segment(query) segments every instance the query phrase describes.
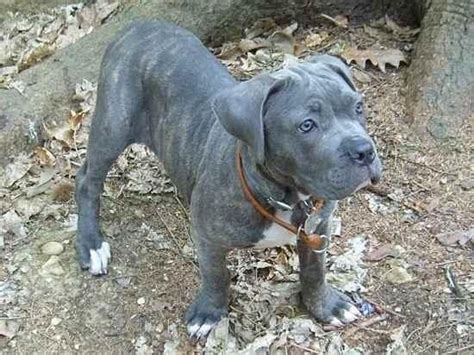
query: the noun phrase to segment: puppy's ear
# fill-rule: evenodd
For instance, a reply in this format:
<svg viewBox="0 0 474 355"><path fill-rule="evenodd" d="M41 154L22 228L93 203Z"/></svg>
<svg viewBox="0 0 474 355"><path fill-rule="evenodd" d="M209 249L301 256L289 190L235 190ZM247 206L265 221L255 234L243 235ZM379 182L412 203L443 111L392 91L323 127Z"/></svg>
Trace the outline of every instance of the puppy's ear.
<svg viewBox="0 0 474 355"><path fill-rule="evenodd" d="M265 105L269 97L279 89L283 84L283 80L277 80L267 75L257 77L228 88L217 94L212 103L212 108L219 121L230 134L247 144L258 163L263 163L265 154L265 144L263 119L265 112Z"/></svg>
<svg viewBox="0 0 474 355"><path fill-rule="evenodd" d="M307 61L311 63L318 63L322 64L326 66L339 75L352 89L352 90L357 91L357 89L352 78L352 74L349 68L342 60L337 57L329 55L324 54L322 55L315 55L308 58Z"/></svg>

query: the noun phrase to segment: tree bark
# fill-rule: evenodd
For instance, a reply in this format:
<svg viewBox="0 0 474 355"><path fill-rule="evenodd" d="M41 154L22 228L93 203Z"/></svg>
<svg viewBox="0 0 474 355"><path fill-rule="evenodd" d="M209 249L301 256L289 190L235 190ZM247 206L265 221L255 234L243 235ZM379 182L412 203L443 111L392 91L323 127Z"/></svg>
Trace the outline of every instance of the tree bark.
<svg viewBox="0 0 474 355"><path fill-rule="evenodd" d="M407 78L407 106L410 118L410 122L423 142L428 143L438 143L455 136L468 120L473 120L474 104L474 0L433 0L426 2L421 0L421 7L425 12L421 27L421 32L415 47L414 58L410 66Z"/></svg>

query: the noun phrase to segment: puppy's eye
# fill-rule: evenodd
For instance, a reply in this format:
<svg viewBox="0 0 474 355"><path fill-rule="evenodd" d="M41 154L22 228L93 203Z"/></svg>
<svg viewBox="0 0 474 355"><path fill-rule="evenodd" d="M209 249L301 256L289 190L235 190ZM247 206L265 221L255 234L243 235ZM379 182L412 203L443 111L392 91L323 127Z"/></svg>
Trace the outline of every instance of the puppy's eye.
<svg viewBox="0 0 474 355"><path fill-rule="evenodd" d="M356 109L355 109L357 114L362 114L363 112L363 104L362 102L358 102L356 105Z"/></svg>
<svg viewBox="0 0 474 355"><path fill-rule="evenodd" d="M308 133L316 129L317 127L317 125L315 121L311 119L307 119L301 123L298 128L299 131L303 133Z"/></svg>

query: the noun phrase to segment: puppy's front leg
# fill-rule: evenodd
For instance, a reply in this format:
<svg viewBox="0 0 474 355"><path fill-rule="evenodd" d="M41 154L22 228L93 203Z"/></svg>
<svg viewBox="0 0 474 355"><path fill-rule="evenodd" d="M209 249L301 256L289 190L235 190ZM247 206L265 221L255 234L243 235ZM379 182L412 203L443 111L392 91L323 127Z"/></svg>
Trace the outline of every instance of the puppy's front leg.
<svg viewBox="0 0 474 355"><path fill-rule="evenodd" d="M230 275L226 265L226 258L228 250L224 249L220 246L195 238L197 245L198 258L201 277L201 286L193 302L186 313L186 320L188 332L190 337L198 339L206 337L209 333L217 324L221 318L227 315L228 298L230 279Z"/></svg>
<svg viewBox="0 0 474 355"><path fill-rule="evenodd" d="M346 323L350 323L356 319L361 315L357 308L350 303L350 298L338 291L330 285L326 283L325 276L326 272L325 257L325 253L316 253L311 249L302 241L298 240L297 247L300 264L300 278L302 286L302 301L306 307L317 320L337 326L341 326ZM318 233L323 234L328 233L326 224L322 228L318 228Z"/></svg>

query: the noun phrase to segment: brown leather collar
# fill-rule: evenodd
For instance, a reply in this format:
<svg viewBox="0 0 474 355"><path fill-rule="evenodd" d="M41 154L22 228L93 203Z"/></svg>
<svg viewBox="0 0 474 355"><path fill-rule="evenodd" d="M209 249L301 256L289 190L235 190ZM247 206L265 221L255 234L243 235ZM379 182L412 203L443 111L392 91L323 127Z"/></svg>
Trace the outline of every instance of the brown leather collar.
<svg viewBox="0 0 474 355"><path fill-rule="evenodd" d="M322 237L316 234L312 234L308 235L304 230L302 226L297 227L277 217L260 204L251 191L245 176L243 169L243 162L241 152L241 144L238 143L236 151L236 162L237 170L242 189L246 198L257 211L265 218L279 225L294 234L298 237L313 250L325 250L325 245L328 237ZM313 209L320 210L324 203L320 200L315 200Z"/></svg>

